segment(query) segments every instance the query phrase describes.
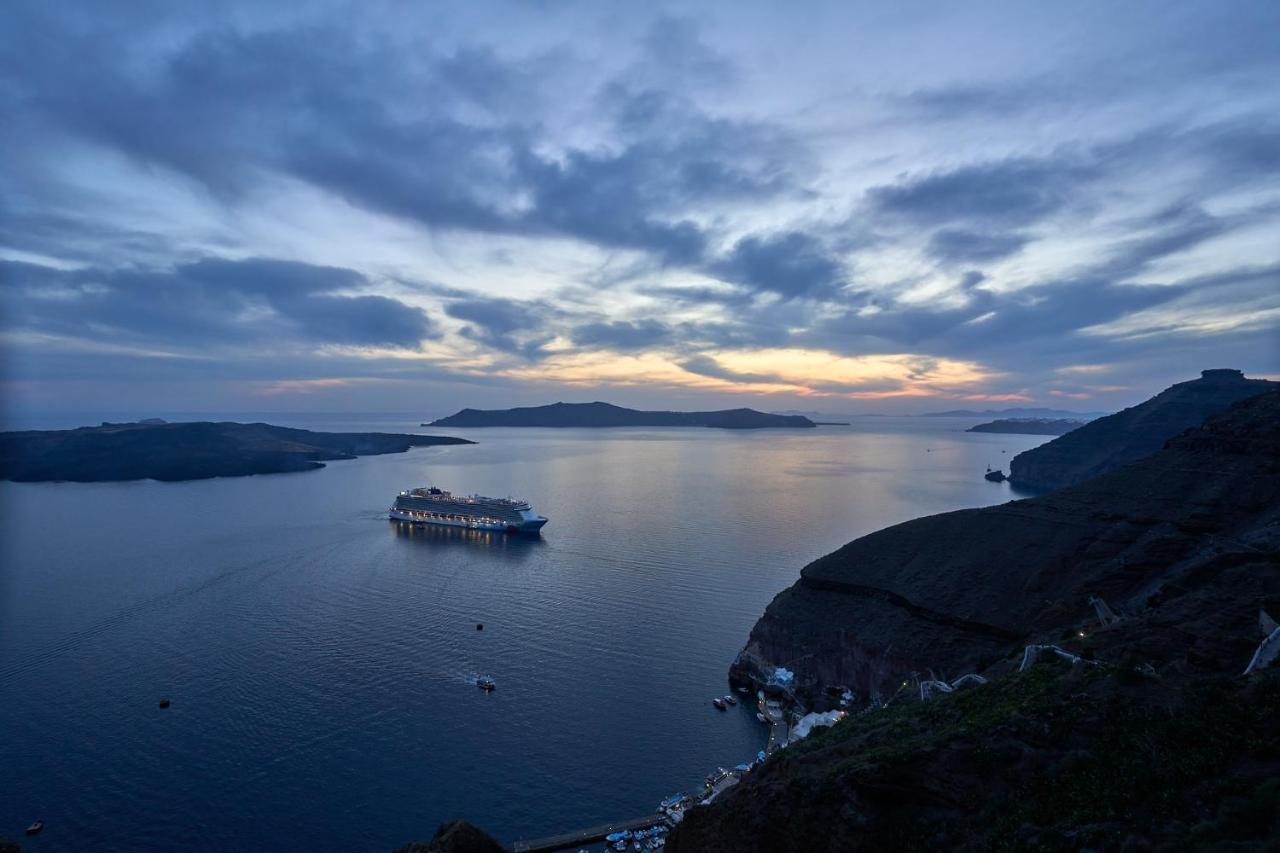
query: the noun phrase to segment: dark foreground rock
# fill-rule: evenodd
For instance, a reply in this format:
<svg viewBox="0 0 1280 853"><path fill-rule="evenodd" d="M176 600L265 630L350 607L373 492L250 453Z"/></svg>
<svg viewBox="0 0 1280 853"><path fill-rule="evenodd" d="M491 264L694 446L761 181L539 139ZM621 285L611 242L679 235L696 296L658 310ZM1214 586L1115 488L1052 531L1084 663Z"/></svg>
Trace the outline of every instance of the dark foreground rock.
<svg viewBox="0 0 1280 853"><path fill-rule="evenodd" d="M398 849L397 853L505 853L505 849L493 838L475 826L465 821L453 821L440 825L430 842L414 842Z"/></svg>
<svg viewBox="0 0 1280 853"><path fill-rule="evenodd" d="M453 437L374 433L326 433L280 427L261 423L243 424L231 422L155 423L105 424L71 430L0 433L0 479L28 482L53 481L95 482L146 479L173 481L311 470L323 467L323 461L349 459L359 456L403 452L412 447L474 443Z"/></svg>
<svg viewBox="0 0 1280 853"><path fill-rule="evenodd" d="M665 846L672 853L844 853L851 851L1128 850L1274 851L1280 848L1280 731L1273 721L1280 710L1280 678L1179 680L1173 672L1152 680L1117 665L1112 670L1044 661L1027 672L924 703L902 704L852 717L779 753L707 807L690 809Z"/></svg>
<svg viewBox="0 0 1280 853"><path fill-rule="evenodd" d="M779 665L794 671L800 696L818 705L831 685L848 685L888 706L862 712L781 752L709 806L691 810L666 845L673 851L830 851L923 849L1280 850L1280 675L1274 670L1242 675L1280 607L1280 390L1247 399L1133 465L1040 498L912 521L858 540L805 568L801 581L774 600L733 670L735 679L760 678ZM983 674L989 682L921 701L919 679L953 680L970 671ZM1074 666L1051 653L1019 672L1024 650L1030 644L1054 644L1081 659Z"/></svg>
<svg viewBox="0 0 1280 853"><path fill-rule="evenodd" d="M1280 383L1246 379L1239 370L1204 370L1199 379L1177 384L1139 405L1093 421L1054 440L1015 456L1010 465L1010 480L1017 487L1039 491L1046 491L1080 483L1089 478L1130 463L1156 452L1170 439L1188 429L1197 427L1210 417L1225 411L1236 402L1280 387Z"/></svg>
<svg viewBox="0 0 1280 853"><path fill-rule="evenodd" d="M794 693L812 709L832 702L832 688L852 687L863 706L840 722L776 753L708 805L689 809L666 843L674 853L942 850L1280 850L1280 665L1244 674L1280 614L1280 390L1248 398L1133 464L1042 497L911 521L857 540L804 568L800 581L774 599L731 671L731 680L759 682L782 666L794 673ZM924 697L922 681L951 681L974 672L986 680ZM1033 661L1026 649L1053 645L1074 661L1046 649Z"/></svg>
<svg viewBox="0 0 1280 853"><path fill-rule="evenodd" d="M907 673L935 671L950 677L980 669L1038 635L1058 635L1093 612L1088 599L1097 595L1116 608L1141 611L1192 581L1200 582L1226 566L1259 565L1258 573L1240 588L1237 604L1277 582L1276 562L1280 544L1280 390L1239 403L1234 409L1171 441L1164 450L1120 470L1041 497L913 520L860 538L803 568L799 582L776 597L754 628L732 672L737 679L761 679L778 665L794 671L799 694L816 699L825 685L848 685L864 698L889 698Z"/></svg>
<svg viewBox="0 0 1280 853"><path fill-rule="evenodd" d="M602 402L571 404L561 402L544 406L494 410L465 409L451 416L431 422L428 426L459 427L582 427L595 428L636 426L647 427L695 426L735 429L786 428L812 428L817 425L805 416L769 414L746 408L704 412L644 411L625 408Z"/></svg>

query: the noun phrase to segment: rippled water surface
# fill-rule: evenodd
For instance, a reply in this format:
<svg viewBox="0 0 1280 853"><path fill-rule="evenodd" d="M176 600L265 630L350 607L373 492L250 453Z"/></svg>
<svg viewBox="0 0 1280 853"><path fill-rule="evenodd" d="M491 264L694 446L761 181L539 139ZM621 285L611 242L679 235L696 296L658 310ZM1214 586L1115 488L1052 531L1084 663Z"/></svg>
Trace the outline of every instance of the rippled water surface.
<svg viewBox="0 0 1280 853"><path fill-rule="evenodd" d="M454 430L481 443L332 463L318 472L180 483L0 484L0 836L16 837L37 817L49 827L23 850L384 850L430 834L441 820L465 816L507 842L646 813L663 797L696 782L717 766L750 760L765 737L751 710L717 713L708 700L726 691L726 669L771 597L793 581L803 564L866 532L916 516L1011 499L1008 487L984 482L981 473L1044 438L963 433L970 421L878 418L802 432L734 432L710 430ZM430 482L461 492L521 496L551 520L541 540L399 528L384 513L398 489ZM429 432L403 420L331 422L276 417L274 422L315 428ZM485 695L469 681L477 671L494 676L499 689Z"/></svg>

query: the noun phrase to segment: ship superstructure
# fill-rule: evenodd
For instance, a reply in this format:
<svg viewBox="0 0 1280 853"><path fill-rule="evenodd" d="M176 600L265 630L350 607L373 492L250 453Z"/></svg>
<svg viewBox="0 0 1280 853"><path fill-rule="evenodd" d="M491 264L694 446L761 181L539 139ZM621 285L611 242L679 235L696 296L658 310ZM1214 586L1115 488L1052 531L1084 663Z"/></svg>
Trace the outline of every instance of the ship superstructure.
<svg viewBox="0 0 1280 853"><path fill-rule="evenodd" d="M426 487L401 491L388 511L392 520L414 524L427 524L511 533L537 534L549 519L534 512L528 502L510 498L495 498L476 495L458 496L437 487Z"/></svg>

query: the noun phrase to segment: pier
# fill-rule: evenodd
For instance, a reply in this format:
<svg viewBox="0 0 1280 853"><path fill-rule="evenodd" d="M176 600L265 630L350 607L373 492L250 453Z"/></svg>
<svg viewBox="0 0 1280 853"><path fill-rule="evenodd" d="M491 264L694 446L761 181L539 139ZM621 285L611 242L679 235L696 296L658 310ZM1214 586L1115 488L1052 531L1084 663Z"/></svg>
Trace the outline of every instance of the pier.
<svg viewBox="0 0 1280 853"><path fill-rule="evenodd" d="M766 756L770 756L789 743L790 733L790 727L787 721L787 715L781 704L775 700L767 700L761 696L758 702L759 712L764 716L769 728L769 736L765 750Z"/></svg>
<svg viewBox="0 0 1280 853"><path fill-rule="evenodd" d="M601 841L609 834L626 830L638 830L661 824L671 824L662 815L654 813L639 818L614 822L577 831L533 840L521 840L514 842L511 848L512 853L533 853L537 851L555 851L572 848Z"/></svg>

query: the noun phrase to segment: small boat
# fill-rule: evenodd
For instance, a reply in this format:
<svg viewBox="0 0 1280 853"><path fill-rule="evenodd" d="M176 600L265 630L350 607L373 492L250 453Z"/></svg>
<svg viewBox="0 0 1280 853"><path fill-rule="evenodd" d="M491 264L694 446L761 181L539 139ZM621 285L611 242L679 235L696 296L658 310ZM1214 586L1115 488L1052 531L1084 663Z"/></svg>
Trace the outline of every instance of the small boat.
<svg viewBox="0 0 1280 853"><path fill-rule="evenodd" d="M745 695L750 693L750 689L747 685L742 685L737 688L738 692Z"/></svg>
<svg viewBox="0 0 1280 853"><path fill-rule="evenodd" d="M491 677L485 676L479 676L476 681L476 685L482 690L488 692L493 691L496 687L496 683Z"/></svg>
<svg viewBox="0 0 1280 853"><path fill-rule="evenodd" d="M758 711L756 714L757 719L762 723L766 722L766 718L764 714Z"/></svg>
<svg viewBox="0 0 1280 853"><path fill-rule="evenodd" d="M37 820L30 825L26 830L26 835L31 836L38 834L44 829L44 824L42 820Z"/></svg>
<svg viewBox="0 0 1280 853"><path fill-rule="evenodd" d="M717 697L712 700L712 704L719 710L722 711L726 710L726 704L722 698Z"/></svg>
<svg viewBox="0 0 1280 853"><path fill-rule="evenodd" d="M728 705L732 706L736 706L738 704L738 700L731 694L726 694L723 698L724 702Z"/></svg>

